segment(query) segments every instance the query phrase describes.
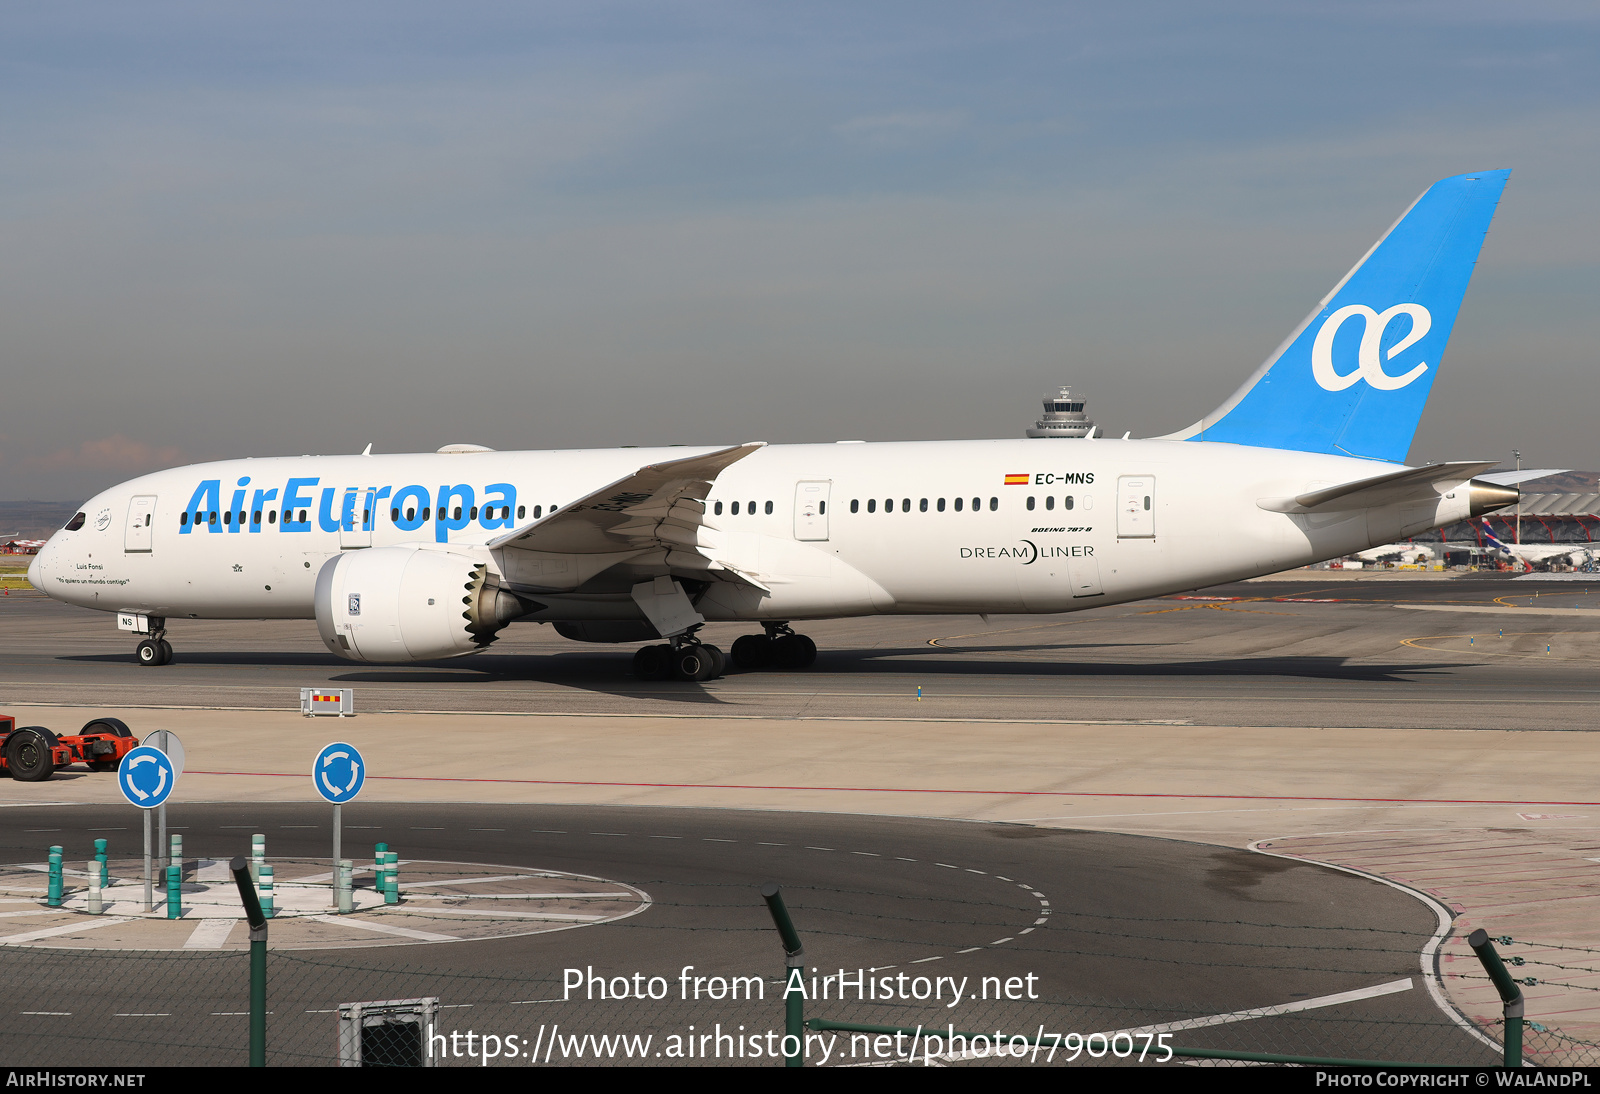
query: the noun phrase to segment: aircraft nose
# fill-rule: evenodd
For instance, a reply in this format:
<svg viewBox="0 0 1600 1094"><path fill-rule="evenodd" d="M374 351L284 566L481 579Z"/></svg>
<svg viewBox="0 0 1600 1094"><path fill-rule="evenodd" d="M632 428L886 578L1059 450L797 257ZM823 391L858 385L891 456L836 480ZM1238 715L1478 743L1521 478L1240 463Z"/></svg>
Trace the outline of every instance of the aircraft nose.
<svg viewBox="0 0 1600 1094"><path fill-rule="evenodd" d="M26 576L28 581L34 588L42 591L44 587L45 577L49 569L49 558L54 552L56 547L53 537L51 541L46 543L35 555L29 565Z"/></svg>

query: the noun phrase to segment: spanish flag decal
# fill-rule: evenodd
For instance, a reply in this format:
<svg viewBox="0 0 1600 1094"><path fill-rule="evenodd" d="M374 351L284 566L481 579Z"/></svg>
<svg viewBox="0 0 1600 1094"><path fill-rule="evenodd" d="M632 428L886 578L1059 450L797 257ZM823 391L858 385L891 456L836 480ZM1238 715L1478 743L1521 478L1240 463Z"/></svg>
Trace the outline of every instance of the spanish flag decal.
<svg viewBox="0 0 1600 1094"><path fill-rule="evenodd" d="M1004 482L1005 485L1027 485L1030 481L1030 474L1006 474Z"/></svg>

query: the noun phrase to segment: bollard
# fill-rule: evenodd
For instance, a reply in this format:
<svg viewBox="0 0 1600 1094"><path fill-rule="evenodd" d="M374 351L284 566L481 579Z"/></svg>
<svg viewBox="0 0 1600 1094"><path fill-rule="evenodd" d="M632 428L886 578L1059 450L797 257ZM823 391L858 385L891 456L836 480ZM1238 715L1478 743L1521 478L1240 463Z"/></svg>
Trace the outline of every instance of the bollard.
<svg viewBox="0 0 1600 1094"><path fill-rule="evenodd" d="M384 904L398 904L400 900L398 873L398 852L389 851L385 853L386 863L386 887L384 891Z"/></svg>
<svg viewBox="0 0 1600 1094"><path fill-rule="evenodd" d="M50 848L48 863L47 902L49 907L61 907L63 900L63 892L64 884L62 858L62 850L58 845Z"/></svg>
<svg viewBox="0 0 1600 1094"><path fill-rule="evenodd" d="M166 870L166 918L171 919L181 918L182 912L182 899L181 895L182 875L181 867L174 865L169 865Z"/></svg>
<svg viewBox="0 0 1600 1094"><path fill-rule="evenodd" d="M252 882L259 885L261 867L265 861L265 834L254 834L251 838L251 853L250 870Z"/></svg>
<svg viewBox="0 0 1600 1094"><path fill-rule="evenodd" d="M337 899L338 897L337 909L339 914L350 914L353 910L353 860L341 859L336 868L336 883L338 887Z"/></svg>
<svg viewBox="0 0 1600 1094"><path fill-rule="evenodd" d="M169 863L180 867L180 877L184 866L183 849L183 836L178 833L172 833L169 838L170 854Z"/></svg>
<svg viewBox="0 0 1600 1094"><path fill-rule="evenodd" d="M266 952L268 937L267 923L255 891L250 884L246 863L241 856L230 861L230 869L239 892L249 926L250 953L249 1066L265 1067L266 997Z"/></svg>
<svg viewBox="0 0 1600 1094"><path fill-rule="evenodd" d="M275 918L274 868L268 864L262 864L260 868L259 888L260 901L264 914L268 919Z"/></svg>
<svg viewBox="0 0 1600 1094"><path fill-rule="evenodd" d="M92 915L98 915L102 913L102 891L100 867L100 861L91 859L87 864L88 882L88 913Z"/></svg>
<svg viewBox="0 0 1600 1094"><path fill-rule="evenodd" d="M783 1042L786 1067L802 1067L804 1042L803 1001L804 996L803 947L781 894L781 888L775 883L769 883L761 888L761 894L768 907L784 949L786 970L785 990L786 1032ZM795 1052L789 1052L787 1046L790 1036L795 1037ZM794 982L797 978L800 982L797 988Z"/></svg>
<svg viewBox="0 0 1600 1094"><path fill-rule="evenodd" d="M1480 927L1468 937L1468 944L1475 952L1502 999L1504 1023L1503 1067L1522 1067L1522 1041L1524 1010L1524 999L1520 988L1506 970L1486 931Z"/></svg>
<svg viewBox="0 0 1600 1094"><path fill-rule="evenodd" d="M99 838L94 841L95 851L95 858L98 865L98 873L101 889L109 887L108 860L108 841L103 838Z"/></svg>

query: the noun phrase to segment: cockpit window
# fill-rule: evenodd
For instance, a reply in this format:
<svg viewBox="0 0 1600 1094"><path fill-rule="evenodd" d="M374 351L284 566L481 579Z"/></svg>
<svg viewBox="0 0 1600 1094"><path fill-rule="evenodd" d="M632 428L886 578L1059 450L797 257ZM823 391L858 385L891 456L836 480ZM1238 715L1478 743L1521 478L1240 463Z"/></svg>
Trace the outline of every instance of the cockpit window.
<svg viewBox="0 0 1600 1094"><path fill-rule="evenodd" d="M86 519L86 514L83 512L78 512L65 526L65 530L72 531L80 530L84 526Z"/></svg>

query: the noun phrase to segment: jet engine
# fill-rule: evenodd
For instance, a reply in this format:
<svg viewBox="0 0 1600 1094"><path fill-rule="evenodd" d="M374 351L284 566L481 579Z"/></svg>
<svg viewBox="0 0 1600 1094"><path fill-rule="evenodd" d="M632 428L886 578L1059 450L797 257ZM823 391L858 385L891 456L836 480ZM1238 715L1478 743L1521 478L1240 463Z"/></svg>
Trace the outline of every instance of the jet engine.
<svg viewBox="0 0 1600 1094"><path fill-rule="evenodd" d="M314 601L318 628L325 645L339 657L359 662L390 663L437 659L470 654L488 646L507 622L541 608L499 586L485 564L463 554L405 546L393 546L347 552L328 560L318 574Z"/></svg>

